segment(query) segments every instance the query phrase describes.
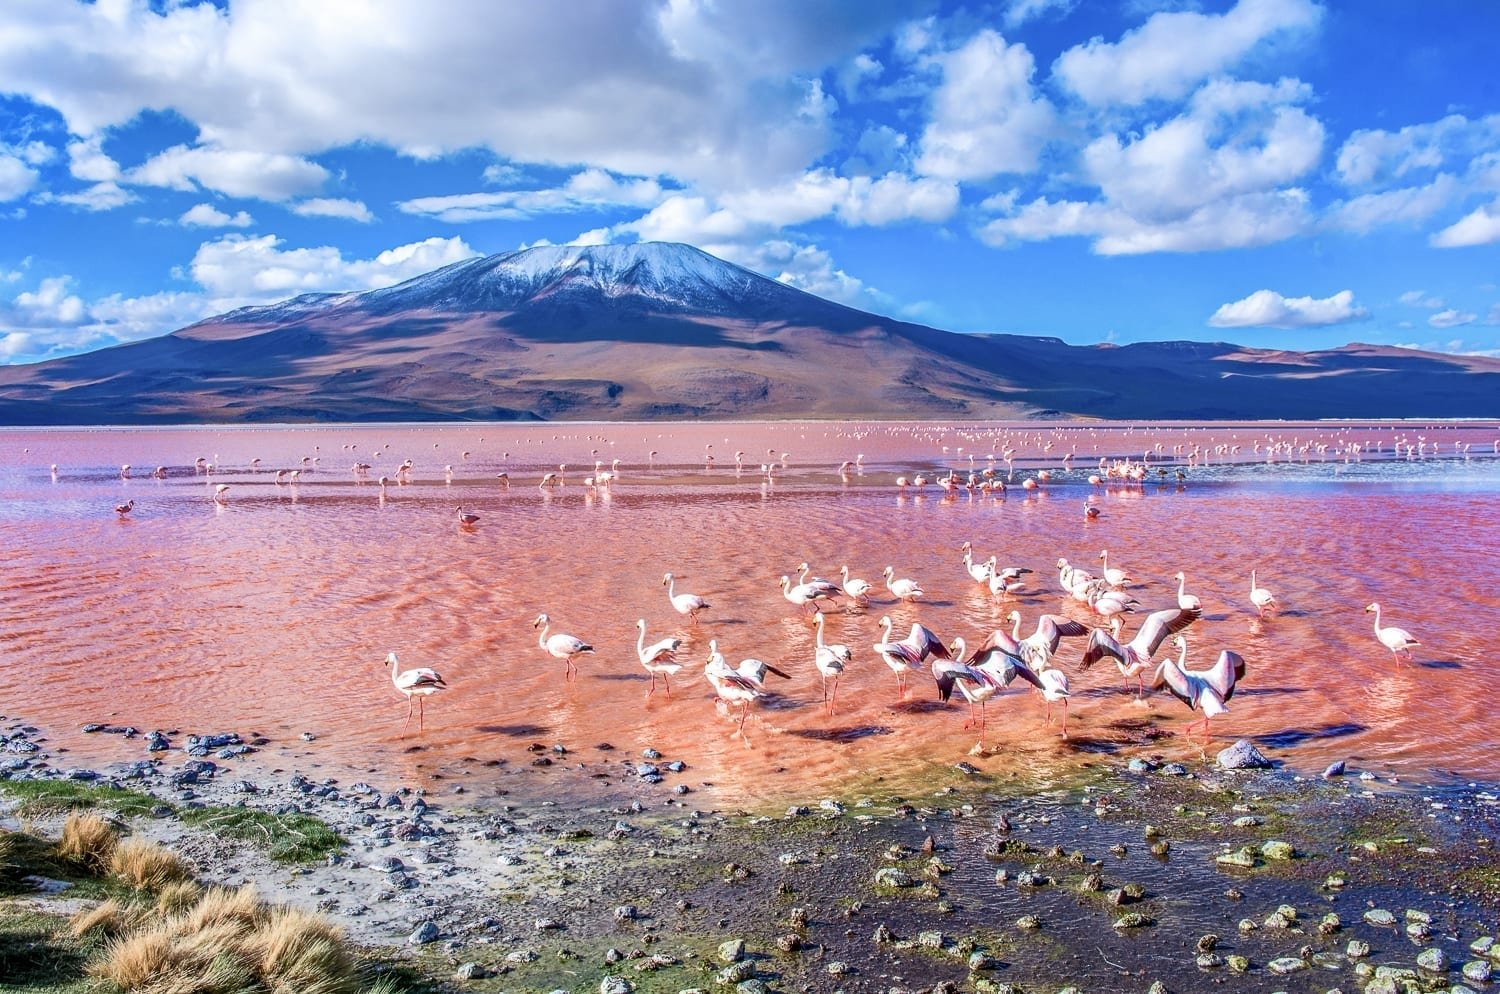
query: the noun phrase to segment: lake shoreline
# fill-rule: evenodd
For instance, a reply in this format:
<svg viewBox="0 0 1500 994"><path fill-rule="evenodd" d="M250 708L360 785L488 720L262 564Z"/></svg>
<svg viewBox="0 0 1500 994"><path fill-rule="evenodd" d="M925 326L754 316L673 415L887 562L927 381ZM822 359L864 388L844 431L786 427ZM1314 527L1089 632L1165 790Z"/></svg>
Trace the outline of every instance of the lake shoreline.
<svg viewBox="0 0 1500 994"><path fill-rule="evenodd" d="M1222 977L1237 990L1313 989L1290 975L1317 976L1324 987L1365 985L1376 967L1407 968L1427 948L1441 948L1455 983L1500 908L1500 876L1492 868L1500 811L1491 785L1376 793L1356 775L1319 782L1279 771L1227 772L1210 764L1110 758L1062 779L1037 780L1024 771L986 772L956 764L917 783L878 785L751 810L735 809L690 787L692 756L613 756L637 771L630 785L567 808L538 796L485 796L449 780L424 790L324 781L171 751L145 754L144 738L120 738L121 762L100 768L97 778L63 767L41 733L8 721L4 777L113 783L178 806L198 804L300 812L326 821L349 840L341 854L320 864L278 865L261 848L187 827L177 815L132 817L132 832L170 845L192 861L206 882L256 885L264 898L324 912L356 942L437 979L465 968L464 990L598 990L604 976L623 976L643 989L680 990L759 980L775 989L930 990L949 984L985 990L1164 984L1179 991ZM570 768L571 755L543 747L532 756L561 777L589 778L592 765ZM1370 945L1370 956L1348 956L1350 940ZM0 783L0 818L16 805Z"/></svg>

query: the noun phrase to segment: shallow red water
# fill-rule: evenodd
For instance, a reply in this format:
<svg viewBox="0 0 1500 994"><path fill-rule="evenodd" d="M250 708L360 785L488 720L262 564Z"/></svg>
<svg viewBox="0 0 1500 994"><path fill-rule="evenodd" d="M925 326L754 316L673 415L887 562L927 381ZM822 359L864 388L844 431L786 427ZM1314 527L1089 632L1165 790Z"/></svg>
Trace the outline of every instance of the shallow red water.
<svg viewBox="0 0 1500 994"><path fill-rule="evenodd" d="M1069 740L1044 724L1039 700L1016 689L990 705L992 755L974 759L961 705L938 706L931 678L915 673L909 698L898 703L893 675L871 651L882 613L976 643L1015 606L1029 631L1043 611L1091 620L1085 607L1063 600L1052 565L1060 555L1094 567L1101 549L1134 574L1143 611L1171 605L1179 569L1207 612L1188 633L1191 666L1206 667L1223 647L1243 654L1249 671L1226 715L1213 721L1216 744L1248 734L1293 766L1314 772L1335 758L1401 776L1500 776L1489 704L1500 590L1496 425L968 426L817 423L23 431L0 432L0 713L41 724L78 764L121 758L121 741L77 732L89 721L200 731L262 732L274 741L265 759L418 779L468 757L524 763L526 744L564 742L577 753L606 740L629 756L648 746L691 763L692 777L765 799L883 772L898 775L966 759L988 769L1079 761L1185 725L1187 709L1164 694L1136 704L1109 665L1077 673L1081 642L1065 643L1057 658L1073 679ZM777 580L804 559L831 578L841 564L878 585L884 565L922 582L928 596L911 607L880 593L868 608L831 614L826 637L856 650L831 719L822 712L809 620L781 597ZM791 672L755 709L744 742L715 710L701 667L713 637L732 661L755 655ZM1015 447L1015 482L1006 498L897 489L895 476L983 467ZM428 702L426 733L401 735L406 709L382 662L387 651L442 672L451 689ZM1029 597L999 605L965 575L957 549L967 539L978 553L1035 569ZM686 639L673 697L653 696L634 652L636 618L646 618L651 641L673 633ZM573 683L539 648L531 622L539 612L596 646ZM1085 479L1100 456L1138 458L1152 450L1145 487L1091 487ZM1369 601L1424 643L1403 668L1372 637ZM660 581L666 571L713 604L696 631L671 609ZM1247 600L1251 566L1284 606L1279 616L1260 623ZM582 486L596 460L622 460L611 493ZM1175 736L1143 748L1172 757L1199 755ZM1055 480L1032 492L1017 484L1044 465ZM566 462L562 488L542 492L536 480ZM458 528L457 504L481 515L477 528ZM300 482L275 484L273 470L300 467ZM863 468L840 478L838 463L863 453ZM760 466L785 454L785 466L767 483ZM1088 523L1081 509L1092 494L1104 517ZM397 466L413 459L412 483L395 484ZM133 497L136 509L120 521L112 507ZM192 465L199 456L217 465L207 480ZM216 483L231 485L222 507L210 498ZM1421 450L1391 458L1398 437Z"/></svg>

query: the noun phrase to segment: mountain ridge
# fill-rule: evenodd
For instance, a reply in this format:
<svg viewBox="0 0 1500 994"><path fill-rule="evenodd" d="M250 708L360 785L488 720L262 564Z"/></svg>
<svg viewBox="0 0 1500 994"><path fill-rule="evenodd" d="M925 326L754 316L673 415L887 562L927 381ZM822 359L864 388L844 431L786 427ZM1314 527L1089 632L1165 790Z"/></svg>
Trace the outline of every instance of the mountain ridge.
<svg viewBox="0 0 1500 994"><path fill-rule="evenodd" d="M1416 352L1360 343L1309 353L1187 341L1073 347L1054 338L1013 335L963 335L871 314L806 293L683 244L641 243L605 246L544 246L458 262L386 288L356 293L315 293L217 315L164 336L34 365L0 368L0 424L31 424L523 419L618 420L699 417L1013 417L1065 416L1128 418L1488 417L1500 414L1500 360Z"/></svg>

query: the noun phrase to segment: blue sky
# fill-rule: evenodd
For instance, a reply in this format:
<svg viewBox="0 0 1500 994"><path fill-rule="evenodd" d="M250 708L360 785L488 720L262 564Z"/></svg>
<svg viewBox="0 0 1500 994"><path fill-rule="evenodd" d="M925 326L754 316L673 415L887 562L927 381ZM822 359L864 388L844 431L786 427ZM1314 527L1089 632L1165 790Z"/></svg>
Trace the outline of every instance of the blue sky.
<svg viewBox="0 0 1500 994"><path fill-rule="evenodd" d="M0 9L0 362L28 362L164 333L216 312L308 292L381 287L461 259L543 243L681 240L825 297L950 330L1054 335L1076 344L1189 338L1308 350L1358 341L1500 355L1500 5L1466 0L1205 0L1201 2L1016 0L961 5L880 0L572 0L564 5L478 0L230 0L226 3L9 0Z"/></svg>

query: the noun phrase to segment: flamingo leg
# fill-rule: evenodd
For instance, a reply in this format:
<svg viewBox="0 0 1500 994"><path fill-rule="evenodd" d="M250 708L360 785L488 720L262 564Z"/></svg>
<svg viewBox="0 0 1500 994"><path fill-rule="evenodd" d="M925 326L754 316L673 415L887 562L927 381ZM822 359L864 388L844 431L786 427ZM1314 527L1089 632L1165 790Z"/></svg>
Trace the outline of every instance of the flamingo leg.
<svg viewBox="0 0 1500 994"><path fill-rule="evenodd" d="M419 735L425 731L425 696L417 698L419 722Z"/></svg>
<svg viewBox="0 0 1500 994"><path fill-rule="evenodd" d="M832 716L836 699L838 683L838 677L835 677L834 683L829 701L829 715Z"/></svg>
<svg viewBox="0 0 1500 994"><path fill-rule="evenodd" d="M654 695L657 676L655 672L651 672L651 685L647 697L648 702L652 695Z"/></svg>
<svg viewBox="0 0 1500 994"><path fill-rule="evenodd" d="M411 695L408 695L408 714L401 733L403 738L409 728L409 723L412 716L412 710L415 703Z"/></svg>
<svg viewBox="0 0 1500 994"><path fill-rule="evenodd" d="M666 690L666 695L670 700L671 696L670 685L668 675L664 673L662 677ZM654 681L653 683L653 690L654 688Z"/></svg>
<svg viewBox="0 0 1500 994"><path fill-rule="evenodd" d="M1063 738L1067 739L1067 728L1069 708L1068 701L1065 697L1062 702L1063 716L1061 733Z"/></svg>

